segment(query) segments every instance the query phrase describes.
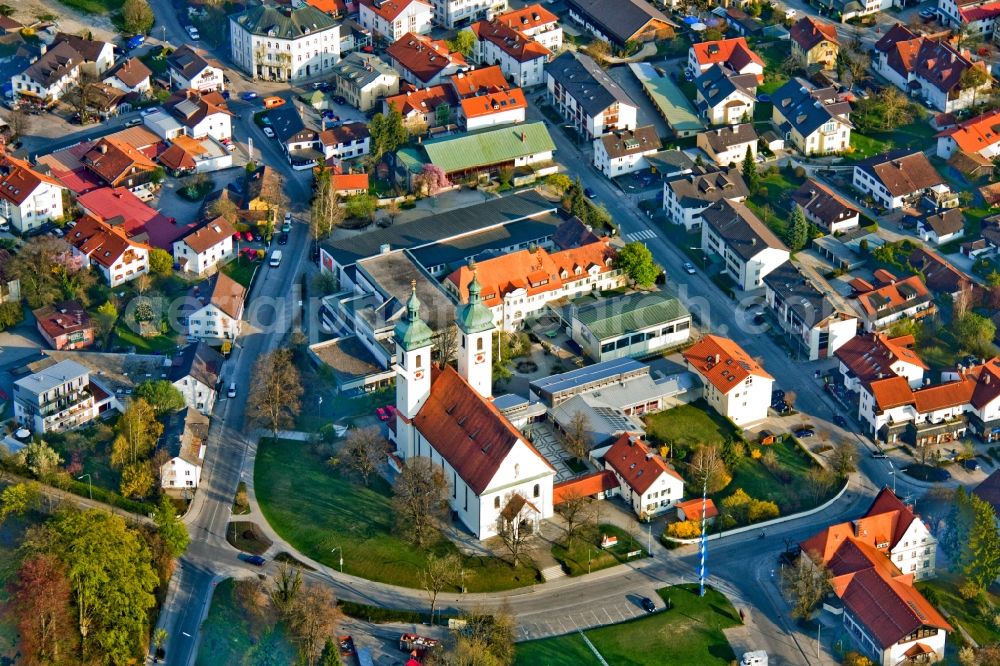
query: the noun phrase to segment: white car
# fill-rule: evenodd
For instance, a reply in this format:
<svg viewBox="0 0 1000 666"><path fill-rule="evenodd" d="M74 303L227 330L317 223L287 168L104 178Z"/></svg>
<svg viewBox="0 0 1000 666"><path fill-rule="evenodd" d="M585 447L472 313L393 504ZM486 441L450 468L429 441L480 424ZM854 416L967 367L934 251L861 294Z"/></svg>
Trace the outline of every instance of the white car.
<svg viewBox="0 0 1000 666"><path fill-rule="evenodd" d="M140 111L140 115L143 117L150 115L156 112L158 109L154 107L148 107L146 108L145 108Z"/></svg>
<svg viewBox="0 0 1000 666"><path fill-rule="evenodd" d="M273 138L275 137L275 133L271 127L267 127L265 126L262 131L263 131L264 135L268 137L269 138Z"/></svg>
<svg viewBox="0 0 1000 666"><path fill-rule="evenodd" d="M193 26L187 26L186 30L191 38L191 39L196 41L200 39L200 34L197 28Z"/></svg>
<svg viewBox="0 0 1000 666"><path fill-rule="evenodd" d="M230 384L227 393L227 398L235 398L237 394L237 387L235 382Z"/></svg>

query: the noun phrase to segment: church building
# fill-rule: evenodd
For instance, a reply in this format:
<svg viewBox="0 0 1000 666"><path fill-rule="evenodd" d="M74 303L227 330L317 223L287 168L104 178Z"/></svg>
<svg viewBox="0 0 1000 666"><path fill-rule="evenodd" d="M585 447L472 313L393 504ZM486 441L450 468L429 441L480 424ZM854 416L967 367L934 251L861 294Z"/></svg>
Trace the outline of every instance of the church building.
<svg viewBox="0 0 1000 666"><path fill-rule="evenodd" d="M421 320L415 288L407 303L407 313L395 327L396 356L395 360L397 421L395 434L398 454L404 461L423 456L442 469L450 487L452 511L479 540L495 536L502 520L535 530L541 520L552 517L554 468L524 437L492 403L492 348L494 321L491 311L482 303L479 279L474 275L468 287L468 302L457 308L458 344L457 372L450 364L441 370L432 364L432 330Z"/></svg>

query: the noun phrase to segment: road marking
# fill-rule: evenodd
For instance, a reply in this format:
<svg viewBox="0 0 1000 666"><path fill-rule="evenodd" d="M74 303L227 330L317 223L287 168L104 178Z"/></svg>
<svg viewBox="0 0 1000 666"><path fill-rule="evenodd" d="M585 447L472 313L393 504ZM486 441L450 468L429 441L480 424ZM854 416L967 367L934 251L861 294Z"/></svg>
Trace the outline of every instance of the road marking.
<svg viewBox="0 0 1000 666"><path fill-rule="evenodd" d="M191 636L192 635L187 632L182 631L181 633L186 637L190 638Z"/></svg>
<svg viewBox="0 0 1000 666"><path fill-rule="evenodd" d="M645 229L638 232L630 233L625 235L625 238L630 241L636 241L647 240L655 238L657 235L653 230Z"/></svg>

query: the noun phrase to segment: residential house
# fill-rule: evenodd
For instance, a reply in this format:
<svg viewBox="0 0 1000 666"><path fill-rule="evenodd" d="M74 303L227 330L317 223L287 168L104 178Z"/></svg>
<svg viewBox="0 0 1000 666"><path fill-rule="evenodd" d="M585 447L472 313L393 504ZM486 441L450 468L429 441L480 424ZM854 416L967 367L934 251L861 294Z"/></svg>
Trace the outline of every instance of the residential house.
<svg viewBox="0 0 1000 666"><path fill-rule="evenodd" d="M450 51L446 40L433 40L428 36L411 33L407 33L391 44L385 51L394 69L399 72L404 80L417 87L431 86L444 82L448 77L470 67L462 53Z"/></svg>
<svg viewBox="0 0 1000 666"><path fill-rule="evenodd" d="M16 158L5 152L0 152L0 217L20 233L28 232L49 222L63 218L63 194L66 189L56 180L23 160Z"/></svg>
<svg viewBox="0 0 1000 666"><path fill-rule="evenodd" d="M636 129L607 133L594 140L594 164L608 179L650 167L646 157L658 152L661 148L661 143L654 125L647 125Z"/></svg>
<svg viewBox="0 0 1000 666"><path fill-rule="evenodd" d="M113 188L101 187L79 195L76 201L84 214L107 222L121 228L130 240L171 252L174 240L185 233L194 224L178 222L175 218L169 218L147 205L126 188Z"/></svg>
<svg viewBox="0 0 1000 666"><path fill-rule="evenodd" d="M112 225L92 217L83 216L64 238L72 247L73 256L86 267L96 267L109 285L113 288L147 273L149 269L149 246L130 240L122 227Z"/></svg>
<svg viewBox="0 0 1000 666"><path fill-rule="evenodd" d="M368 112L383 98L399 94L399 73L389 64L377 56L355 52L346 56L333 70L333 78L338 93L346 98L348 103L362 111Z"/></svg>
<svg viewBox="0 0 1000 666"><path fill-rule="evenodd" d="M113 188L123 187L132 190L143 188L149 184L157 167L156 163L148 156L128 143L112 136L106 136L99 139L82 157L80 161L85 169L99 178L104 185Z"/></svg>
<svg viewBox="0 0 1000 666"><path fill-rule="evenodd" d="M707 335L682 353L688 368L699 376L704 386L704 399L719 413L741 427L764 420L767 416L774 379L734 341L713 335Z"/></svg>
<svg viewBox="0 0 1000 666"><path fill-rule="evenodd" d="M243 286L221 271L207 281L194 288L193 297L195 302L193 311L188 315L188 337L195 338L213 345L233 341L240 335L246 290Z"/></svg>
<svg viewBox="0 0 1000 666"><path fill-rule="evenodd" d="M495 174L502 168L524 168L539 176L556 171L552 162L555 145L543 121L518 125L486 129L426 141L414 148L408 148L398 151L395 157L398 167L396 176L405 178L407 186L413 186L413 177L421 173L425 164L431 164L441 169L449 180L482 174Z"/></svg>
<svg viewBox="0 0 1000 666"><path fill-rule="evenodd" d="M232 119L233 113L229 111L227 103L222 94L217 92L201 93L194 90L185 90L175 94L163 104L164 109L176 119L184 128L184 134L195 139L201 139L208 136L220 142L232 139Z"/></svg>
<svg viewBox="0 0 1000 666"><path fill-rule="evenodd" d="M444 290L462 302L467 296L465 288L475 276L481 288L481 302L492 314L495 328L506 331L519 331L527 320L547 310L548 304L560 299L619 288L626 283L626 276L612 265L616 253L607 239L600 239L578 247L551 252L543 248L524 249L483 260L472 266L464 266L452 272L444 282Z"/></svg>
<svg viewBox="0 0 1000 666"><path fill-rule="evenodd" d="M756 159L759 139L752 123L742 124L710 129L697 135L696 144L712 161L721 166L731 166L742 165L744 159L749 151L753 159Z"/></svg>
<svg viewBox="0 0 1000 666"><path fill-rule="evenodd" d="M103 82L126 94L135 94L141 97L150 93L152 72L138 57L132 57L124 60L106 73Z"/></svg>
<svg viewBox="0 0 1000 666"><path fill-rule="evenodd" d="M676 503L674 506L677 512L677 521L695 521L700 523L704 520L706 525L713 525L719 514L719 511L711 498L696 498Z"/></svg>
<svg viewBox="0 0 1000 666"><path fill-rule="evenodd" d="M766 26L762 21L748 14L740 8L734 7L724 8L720 6L715 9L712 13L718 13L726 22L733 34L740 36L757 38L763 36Z"/></svg>
<svg viewBox="0 0 1000 666"><path fill-rule="evenodd" d="M478 64L497 65L517 86L530 87L545 84L544 67L552 55L552 50L519 30L518 25L511 25L515 19L499 16L490 21L479 21L471 26L472 32L476 35L475 58ZM520 15L525 16L521 10Z"/></svg>
<svg viewBox="0 0 1000 666"><path fill-rule="evenodd" d="M664 295L660 292L634 293L572 307L571 324L571 337L583 350L585 354L597 363L624 357L647 357L684 344L690 339L691 314L679 300Z"/></svg>
<svg viewBox="0 0 1000 666"><path fill-rule="evenodd" d="M974 302L974 291L978 289L978 285L967 275L938 254L925 247L915 247L908 257L909 264L923 276L926 286L932 293L940 295L947 295L954 300L964 296L966 303Z"/></svg>
<svg viewBox="0 0 1000 666"><path fill-rule="evenodd" d="M343 167L347 162L368 155L370 151L370 135L367 123L349 122L338 127L334 127L320 131L317 137L326 165Z"/></svg>
<svg viewBox="0 0 1000 666"><path fill-rule="evenodd" d="M36 60L20 73L13 76L11 81L13 93L16 99L29 104L47 106L54 104L78 81L83 58L68 42L61 42L50 47Z"/></svg>
<svg viewBox="0 0 1000 666"><path fill-rule="evenodd" d="M687 70L696 77L700 76L716 65L725 65L730 69L740 74L752 74L756 76L759 84L763 82L764 61L748 45L744 37L701 42L694 44L689 48Z"/></svg>
<svg viewBox="0 0 1000 666"><path fill-rule="evenodd" d="M199 276L215 271L220 265L229 261L234 255L234 244L233 239L236 229L224 218L220 216L203 222L186 233L173 243L173 258L183 272Z"/></svg>
<svg viewBox="0 0 1000 666"><path fill-rule="evenodd" d="M479 539L489 538L508 526L518 529L534 529L553 514L553 482L556 470L492 403L492 364L493 314L481 303L479 283L474 279L465 287L470 297L455 313L460 338L457 367L447 366L441 371L431 371L432 331L422 320L415 285L407 302L405 316L395 326L396 422L389 435L395 441L397 454L405 463L416 457L427 457L440 469L450 488L450 505L454 515Z"/></svg>
<svg viewBox="0 0 1000 666"><path fill-rule="evenodd" d="M88 369L75 361L65 360L15 381L13 390L14 418L18 425L29 429L39 436L49 432L63 432L89 423L98 417L98 409L95 403L95 387L91 382Z"/></svg>
<svg viewBox="0 0 1000 666"><path fill-rule="evenodd" d="M347 197L360 194L366 194L369 190L369 177L367 173L361 173L355 174L331 174L331 189L342 197Z"/></svg>
<svg viewBox="0 0 1000 666"><path fill-rule="evenodd" d="M172 52L167 58L167 72L171 87L180 90L194 90L201 93L216 92L221 92L225 90L225 77L223 67L204 52L188 44L184 44Z"/></svg>
<svg viewBox="0 0 1000 666"><path fill-rule="evenodd" d="M517 30L523 35L542 45L554 54L562 50L563 40L563 31L559 23L559 17L538 3L523 6L519 9L512 9L496 16L495 19L503 22Z"/></svg>
<svg viewBox="0 0 1000 666"><path fill-rule="evenodd" d="M1000 108L970 119L944 130L937 135L937 145L936 152L937 156L943 159L951 159L955 154L962 153L972 156L978 156L991 161L1000 155Z"/></svg>
<svg viewBox="0 0 1000 666"><path fill-rule="evenodd" d="M183 395L186 406L207 415L212 412L216 399L223 364L225 360L223 356L213 348L202 342L186 346L179 356L174 359L170 369L169 378L174 387Z"/></svg>
<svg viewBox="0 0 1000 666"><path fill-rule="evenodd" d="M917 35L898 22L874 45L873 69L907 94L923 99L934 109L948 113L972 106L977 97L987 91L993 82L985 63L973 61L968 51L960 50L947 41L939 38ZM975 87L967 87L963 82L963 73L974 67L983 69L987 75L985 83Z"/></svg>
<svg viewBox="0 0 1000 666"><path fill-rule="evenodd" d="M918 201L928 193L936 197L949 194L951 190L923 152L902 149L881 155L871 157L855 165L852 183L855 189L870 195L877 204L889 210L894 210Z"/></svg>
<svg viewBox="0 0 1000 666"><path fill-rule="evenodd" d="M724 167L717 169L695 166L688 172L666 178L664 184L663 207L670 222L684 226L686 231L690 232L701 228L703 211L716 202L722 200L743 201L750 195L749 191L739 172L735 169Z"/></svg>
<svg viewBox="0 0 1000 666"><path fill-rule="evenodd" d="M115 47L112 43L88 38L73 34L58 32L51 46L55 47L62 43L68 43L81 57L81 72L95 79L101 79L104 73L111 69L115 62Z"/></svg>
<svg viewBox="0 0 1000 666"><path fill-rule="evenodd" d="M405 33L430 34L434 15L432 5L422 0L360 0L359 19L362 26L370 31L377 37L389 43L397 42Z"/></svg>
<svg viewBox="0 0 1000 666"><path fill-rule="evenodd" d="M858 227L860 223L860 212L845 199L828 187L820 182L810 178L805 183L792 193L792 200L803 212L807 221L829 234L834 234Z"/></svg>
<svg viewBox="0 0 1000 666"><path fill-rule="evenodd" d="M717 256L724 263L724 270L734 281L739 289L749 291L761 287L766 276L787 261L790 255L789 250L765 224L742 202L722 199L702 211L701 248L709 257Z"/></svg>
<svg viewBox="0 0 1000 666"><path fill-rule="evenodd" d="M835 70L839 50L839 41L836 28L833 24L821 21L811 16L804 16L793 24L789 31L792 44L792 53L801 66L807 69L814 65L823 70Z"/></svg>
<svg viewBox="0 0 1000 666"><path fill-rule="evenodd" d="M200 140L192 138L186 135L180 134L175 137L168 148L158 155L158 162L174 176L179 176L194 173L205 173L230 168L233 163L233 156L228 146L210 137L205 137Z"/></svg>
<svg viewBox="0 0 1000 666"><path fill-rule="evenodd" d="M492 92L486 92L473 96L463 97L459 102L457 118L460 127L468 131L523 122L525 118L527 103L524 93L520 88Z"/></svg>
<svg viewBox="0 0 1000 666"><path fill-rule="evenodd" d="M684 483L683 478L656 453L649 445L636 435L625 433L606 452L603 459L604 468L613 472L619 484L619 493L627 502L640 519L645 520L671 510L683 497Z"/></svg>
<svg viewBox="0 0 1000 666"><path fill-rule="evenodd" d="M880 666L894 666L905 663L933 663L944 659L946 636L953 628L925 597L914 587L913 582L933 575L937 541L926 524L888 488L883 488L864 515L858 519L833 525L801 543L803 556L824 567L831 573L831 589L843 605L842 619L845 630L861 653Z"/></svg>
<svg viewBox="0 0 1000 666"><path fill-rule="evenodd" d="M566 0L570 19L581 25L589 32L595 36L621 48L630 42L644 42L672 38L676 24L650 3L640 0L622 0L610 4L602 0Z"/></svg>
<svg viewBox="0 0 1000 666"><path fill-rule="evenodd" d="M250 4L241 12L229 17L230 56L235 64L254 78L274 81L293 82L321 75L329 75L340 58L340 23L323 12L305 3L279 3L272 0L263 0Z"/></svg>
<svg viewBox="0 0 1000 666"><path fill-rule="evenodd" d="M700 114L711 124L721 124L732 125L753 118L756 99L757 76L752 73L740 74L725 64L711 66L705 73L695 79L696 97L696 107Z"/></svg>
<svg viewBox="0 0 1000 666"><path fill-rule="evenodd" d="M588 140L592 140L610 131L636 128L637 105L619 85L587 55L568 51L561 54L546 66L547 97L567 122L571 124Z"/></svg>
<svg viewBox="0 0 1000 666"><path fill-rule="evenodd" d="M909 335L891 338L883 333L875 332L857 335L843 344L835 353L839 363L839 370L845 387L852 392L860 392L862 387L874 381L891 377L902 377L912 390L924 385L924 374L930 369L913 348L915 341L914 337Z"/></svg>
<svg viewBox="0 0 1000 666"><path fill-rule="evenodd" d="M403 93L383 99L383 113L394 107L401 113L405 127L412 133L422 134L428 130L449 125L455 121L456 108L459 102L451 86L446 84L415 90L408 90Z"/></svg>
<svg viewBox="0 0 1000 666"><path fill-rule="evenodd" d="M964 236L965 226L965 216L960 208L951 208L939 211L927 216L918 223L918 233L922 241L932 243L938 246Z"/></svg>
<svg viewBox="0 0 1000 666"><path fill-rule="evenodd" d="M857 300L861 310L866 331L874 331L884 329L901 319L908 318L916 319L933 314L935 310L933 298L919 276L912 276L903 280L892 282L881 287L858 295Z"/></svg>
<svg viewBox="0 0 1000 666"><path fill-rule="evenodd" d="M281 145L293 169L300 170L306 170L310 169L323 160L323 155L319 150L318 136L319 132L305 123L297 107L293 104L287 104L271 110L267 116L276 139Z"/></svg>
<svg viewBox="0 0 1000 666"><path fill-rule="evenodd" d="M38 331L53 350L72 350L83 349L92 345L95 339L95 328L88 313L78 301L65 301L40 308L33 311Z"/></svg>
<svg viewBox="0 0 1000 666"><path fill-rule="evenodd" d="M161 449L167 453L167 459L159 468L161 488L169 494L180 492L181 497L185 491L192 491L199 487L204 458L208 442L209 418L191 407L168 416L168 422L161 437Z"/></svg>
<svg viewBox="0 0 1000 666"><path fill-rule="evenodd" d="M571 499L580 498L603 499L614 496L620 491L619 482L613 472L606 470L602 470L553 484L553 503L557 506Z"/></svg>
<svg viewBox="0 0 1000 666"><path fill-rule="evenodd" d="M459 29L479 20L491 20L500 13L507 11L508 7L508 0L486 0L485 4L482 0L429 0L434 6L434 22L448 29Z"/></svg>
<svg viewBox="0 0 1000 666"><path fill-rule="evenodd" d="M852 110L850 103L842 98L834 87L818 88L807 80L796 77L789 81L771 95L773 107L772 119L786 141L791 143L804 155L821 155L843 152L849 148L851 131L850 114Z"/></svg>
<svg viewBox="0 0 1000 666"><path fill-rule="evenodd" d="M818 287L790 262L786 262L763 277L766 301L782 329L797 346L802 355L809 360L830 358L844 345L856 337L859 321L856 315L839 307Z"/></svg>

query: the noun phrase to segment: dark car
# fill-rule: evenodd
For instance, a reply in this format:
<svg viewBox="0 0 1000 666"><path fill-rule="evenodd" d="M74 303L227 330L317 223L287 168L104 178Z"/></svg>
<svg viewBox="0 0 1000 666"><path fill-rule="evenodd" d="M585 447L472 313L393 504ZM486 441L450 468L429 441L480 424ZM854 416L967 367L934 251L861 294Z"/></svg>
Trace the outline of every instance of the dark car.
<svg viewBox="0 0 1000 666"><path fill-rule="evenodd" d="M263 235L258 232L259 233L254 233L253 237L255 242L263 242Z"/></svg>
<svg viewBox="0 0 1000 666"><path fill-rule="evenodd" d="M844 416L838 414L834 416L833 420L835 424L841 427L847 427L847 422Z"/></svg>
<svg viewBox="0 0 1000 666"><path fill-rule="evenodd" d="M816 434L812 429L801 428L794 431L793 433L796 437L800 439L812 437Z"/></svg>
<svg viewBox="0 0 1000 666"><path fill-rule="evenodd" d="M242 93L241 93L240 97L245 101L250 101L255 99L258 97L258 93L251 91L247 91Z"/></svg>
<svg viewBox="0 0 1000 666"><path fill-rule="evenodd" d="M334 104L335 103L339 105L344 105L348 104L346 98L340 95L338 95L333 97Z"/></svg>
<svg viewBox="0 0 1000 666"><path fill-rule="evenodd" d="M644 597L640 600L640 604L646 612L651 613L655 611L656 609L654 602L648 597Z"/></svg>
<svg viewBox="0 0 1000 666"><path fill-rule="evenodd" d="M888 458L887 454L886 454L880 450L879 450L872 453L871 456L874 459L886 459Z"/></svg>
<svg viewBox="0 0 1000 666"><path fill-rule="evenodd" d="M778 389L773 390L771 396L773 401L783 400L785 397L785 391Z"/></svg>
<svg viewBox="0 0 1000 666"><path fill-rule="evenodd" d="M964 460L962 464L965 469L969 471L978 471L980 468L980 464L974 459L970 459Z"/></svg>
<svg viewBox="0 0 1000 666"><path fill-rule="evenodd" d="M277 241L278 245L287 245L289 236L285 231L279 234Z"/></svg>
<svg viewBox="0 0 1000 666"><path fill-rule="evenodd" d="M256 566L263 566L266 561L262 556L258 555L254 555L246 553L239 553L237 557L240 560Z"/></svg>
<svg viewBox="0 0 1000 666"><path fill-rule="evenodd" d="M596 192L591 189L592 188L586 187L585 186L584 191L585 196L589 199L594 199L596 196Z"/></svg>

